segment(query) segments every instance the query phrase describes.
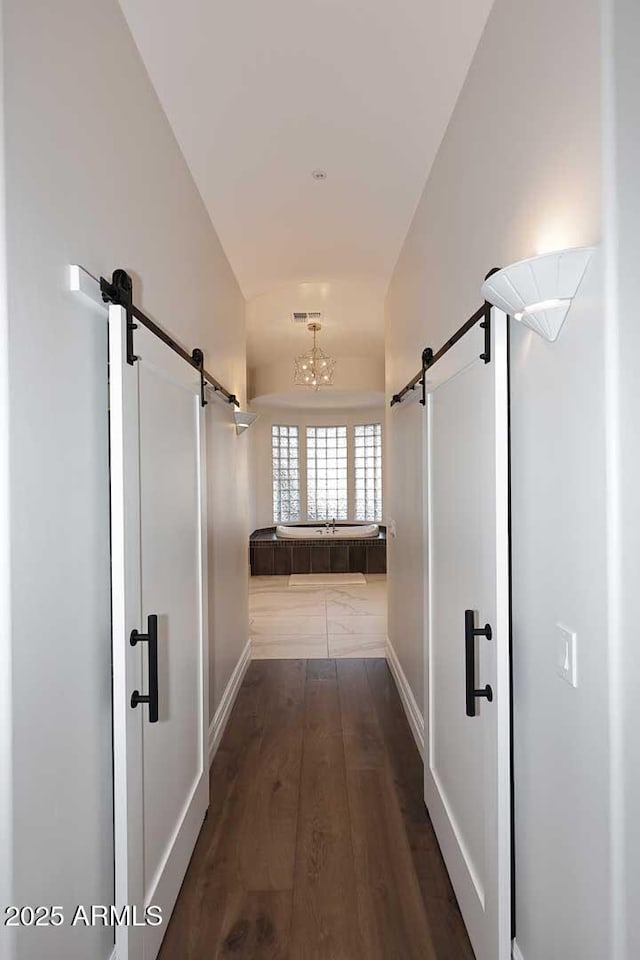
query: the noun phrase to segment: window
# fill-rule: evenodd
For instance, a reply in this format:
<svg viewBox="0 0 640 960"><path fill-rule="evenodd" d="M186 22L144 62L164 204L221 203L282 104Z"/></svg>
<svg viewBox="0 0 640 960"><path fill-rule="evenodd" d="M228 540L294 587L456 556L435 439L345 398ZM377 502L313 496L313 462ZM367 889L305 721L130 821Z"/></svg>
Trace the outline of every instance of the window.
<svg viewBox="0 0 640 960"><path fill-rule="evenodd" d="M297 426L272 425L272 432L273 504L274 523L301 520L299 457L299 432Z"/></svg>
<svg viewBox="0 0 640 960"><path fill-rule="evenodd" d="M307 427L307 519L314 520L348 519L347 427L345 426L333 427Z"/></svg>
<svg viewBox="0 0 640 960"><path fill-rule="evenodd" d="M355 519L375 521L382 519L382 433L381 424L356 425L354 429L354 467L355 489Z"/></svg>

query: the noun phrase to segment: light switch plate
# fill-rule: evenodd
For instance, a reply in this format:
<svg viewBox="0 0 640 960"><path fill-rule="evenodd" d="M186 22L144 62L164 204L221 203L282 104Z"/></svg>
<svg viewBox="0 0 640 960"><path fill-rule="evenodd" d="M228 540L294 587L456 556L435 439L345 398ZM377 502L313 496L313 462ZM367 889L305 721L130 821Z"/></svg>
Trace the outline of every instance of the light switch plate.
<svg viewBox="0 0 640 960"><path fill-rule="evenodd" d="M556 625L557 635L557 654L556 667L558 675L575 688L578 684L577 677L577 634L563 624L558 622Z"/></svg>

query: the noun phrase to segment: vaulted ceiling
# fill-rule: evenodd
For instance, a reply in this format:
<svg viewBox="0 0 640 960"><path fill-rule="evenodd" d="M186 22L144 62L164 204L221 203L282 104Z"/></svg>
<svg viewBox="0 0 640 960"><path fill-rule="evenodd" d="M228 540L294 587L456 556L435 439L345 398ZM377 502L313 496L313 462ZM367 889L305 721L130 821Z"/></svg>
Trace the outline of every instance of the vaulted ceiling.
<svg viewBox="0 0 640 960"><path fill-rule="evenodd" d="M245 296L250 299L281 285L317 281L352 281L371 284L381 297L390 276L493 0L178 0L120 0L150 76ZM325 180L313 179L313 170L326 171Z"/></svg>

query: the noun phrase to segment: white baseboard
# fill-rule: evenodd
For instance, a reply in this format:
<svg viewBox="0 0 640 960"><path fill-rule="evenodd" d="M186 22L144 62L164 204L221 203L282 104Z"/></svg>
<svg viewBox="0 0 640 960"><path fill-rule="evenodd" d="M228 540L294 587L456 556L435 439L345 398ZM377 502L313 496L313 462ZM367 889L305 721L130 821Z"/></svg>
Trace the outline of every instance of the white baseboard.
<svg viewBox="0 0 640 960"><path fill-rule="evenodd" d="M251 659L251 642L248 641L231 675L209 728L209 767L211 765L223 734L239 689Z"/></svg>
<svg viewBox="0 0 640 960"><path fill-rule="evenodd" d="M523 956L515 940L512 940L512 960L524 960Z"/></svg>
<svg viewBox="0 0 640 960"><path fill-rule="evenodd" d="M420 754L424 758L424 718L422 712L419 708L390 639L387 637L387 659L393 676L399 691L407 718Z"/></svg>

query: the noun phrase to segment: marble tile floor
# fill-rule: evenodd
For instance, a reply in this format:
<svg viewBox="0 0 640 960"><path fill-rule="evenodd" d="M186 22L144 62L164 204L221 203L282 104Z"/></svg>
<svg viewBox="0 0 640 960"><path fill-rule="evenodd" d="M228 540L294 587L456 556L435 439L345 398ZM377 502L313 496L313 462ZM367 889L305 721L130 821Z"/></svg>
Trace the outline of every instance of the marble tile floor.
<svg viewBox="0 0 640 960"><path fill-rule="evenodd" d="M356 584L315 585L289 587L287 577L249 577L249 593L250 635L253 659L381 658L385 656L387 627L386 575L366 575L366 583Z"/></svg>

